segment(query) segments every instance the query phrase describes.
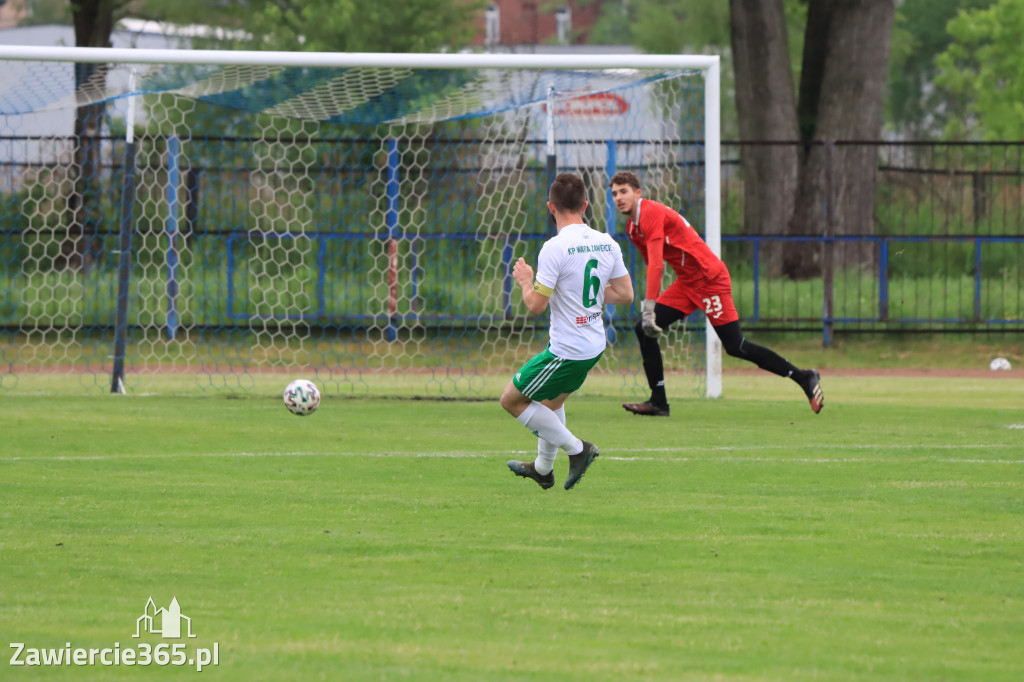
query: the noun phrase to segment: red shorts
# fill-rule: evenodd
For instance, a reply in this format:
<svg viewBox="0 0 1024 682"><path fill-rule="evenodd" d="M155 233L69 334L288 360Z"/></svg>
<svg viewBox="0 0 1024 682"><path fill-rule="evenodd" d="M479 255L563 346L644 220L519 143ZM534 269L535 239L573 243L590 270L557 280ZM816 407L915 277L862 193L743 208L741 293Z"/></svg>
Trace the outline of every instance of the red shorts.
<svg viewBox="0 0 1024 682"><path fill-rule="evenodd" d="M723 270L719 275L712 279L698 282L682 282L677 279L658 297L657 303L671 307L688 315L698 309L702 309L713 327L721 326L738 320L739 318L731 293L731 279L727 270Z"/></svg>

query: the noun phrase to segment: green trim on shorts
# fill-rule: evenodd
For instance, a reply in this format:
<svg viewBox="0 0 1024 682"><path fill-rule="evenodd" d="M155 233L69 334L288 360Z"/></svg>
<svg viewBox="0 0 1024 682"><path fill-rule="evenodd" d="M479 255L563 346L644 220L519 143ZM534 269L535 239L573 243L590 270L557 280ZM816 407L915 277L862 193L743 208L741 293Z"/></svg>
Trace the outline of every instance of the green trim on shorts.
<svg viewBox="0 0 1024 682"><path fill-rule="evenodd" d="M544 400L553 399L565 393L573 393L582 386L589 372L599 360L604 352L591 359L583 360L570 360L557 357L546 348L523 365L513 377L513 384L525 396L533 400Z"/></svg>

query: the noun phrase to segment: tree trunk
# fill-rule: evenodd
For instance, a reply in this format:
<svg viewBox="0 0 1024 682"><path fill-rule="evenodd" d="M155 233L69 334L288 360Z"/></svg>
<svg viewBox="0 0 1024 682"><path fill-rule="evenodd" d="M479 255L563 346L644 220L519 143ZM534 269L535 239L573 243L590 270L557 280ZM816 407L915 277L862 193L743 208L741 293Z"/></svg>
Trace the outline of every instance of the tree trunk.
<svg viewBox="0 0 1024 682"><path fill-rule="evenodd" d="M801 75L797 108L797 115L801 140L808 143L814 139L822 84L829 44L829 31L833 2L829 0L810 3L805 27L804 44L801 67ZM800 162L805 161L809 148L805 147Z"/></svg>
<svg viewBox="0 0 1024 682"><path fill-rule="evenodd" d="M740 137L744 144L741 149L741 169L744 199L744 231L753 234L776 234L783 231L792 213L797 174L797 148L790 143L797 139L797 121L795 115L795 99L782 0L730 0L731 32L736 79L736 100ZM762 248L762 267L771 273L778 273L781 267L782 244L767 243ZM790 144L771 144L780 140Z"/></svg>
<svg viewBox="0 0 1024 682"><path fill-rule="evenodd" d="M76 108L71 176L73 186L68 200L66 214L67 236L61 245L60 254L55 262L56 268L87 269L101 256L101 241L97 235L97 229L102 218L100 172L100 153L102 125L105 112L105 103L85 103ZM109 47L115 9L120 3L115 0L75 0L71 3L77 47ZM106 66L101 64L84 63L75 65L75 91L80 95L87 84L90 91L105 92Z"/></svg>
<svg viewBox="0 0 1024 682"><path fill-rule="evenodd" d="M97 230L101 217L101 190L99 180L100 163L101 129L104 107L96 104L79 107L76 111L71 174L72 187L67 204L67 236L61 245L56 267L87 271L101 255L101 242L97 235ZM92 64L76 64L76 75L84 67L97 67Z"/></svg>
<svg viewBox="0 0 1024 682"><path fill-rule="evenodd" d="M801 95L819 92L813 136L817 141L875 141L881 136L886 74L895 8L893 0L812 0L809 6L809 32L814 18L815 34L809 35L805 50L820 49L819 41L826 41L827 50L819 88L813 82L801 83ZM800 169L795 211L789 225L789 234L824 235L873 234L877 164L877 149L863 144L846 145L816 144L810 146ZM822 251L821 246L797 243L787 250L783 270L792 279L821 275ZM847 243L836 247L834 263L835 267L871 266L875 251L870 245ZM800 111L809 111L810 107L801 102Z"/></svg>

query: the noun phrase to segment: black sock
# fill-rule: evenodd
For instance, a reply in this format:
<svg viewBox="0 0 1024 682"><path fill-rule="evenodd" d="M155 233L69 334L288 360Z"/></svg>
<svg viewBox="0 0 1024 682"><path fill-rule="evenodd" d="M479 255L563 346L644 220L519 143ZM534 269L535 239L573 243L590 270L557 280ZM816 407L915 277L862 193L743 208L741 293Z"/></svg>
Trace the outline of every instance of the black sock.
<svg viewBox="0 0 1024 682"><path fill-rule="evenodd" d="M772 350L751 342L742 336L738 322L733 322L714 329L723 343L723 347L730 356L740 358L755 364L761 369L783 377L789 377L802 386L808 378L808 372L798 368Z"/></svg>
<svg viewBox="0 0 1024 682"><path fill-rule="evenodd" d="M663 360L658 339L649 337L643 332L642 328L638 322L635 329L639 343L645 375L651 392L650 402L663 408L667 404L664 382Z"/></svg>
<svg viewBox="0 0 1024 682"><path fill-rule="evenodd" d="M643 367L651 393L650 403L663 408L668 407L667 398L664 383L664 373L662 356L658 339L648 337L643 331L642 326L639 321L635 326L635 332L638 339L643 362ZM655 321L658 326L667 331L670 326L685 317L684 312L657 302L655 308Z"/></svg>
<svg viewBox="0 0 1024 682"><path fill-rule="evenodd" d="M771 350L753 343L744 339L741 345L741 353L737 356L754 363L760 368L780 376L789 377L801 385L806 378L806 372L794 366L787 360Z"/></svg>

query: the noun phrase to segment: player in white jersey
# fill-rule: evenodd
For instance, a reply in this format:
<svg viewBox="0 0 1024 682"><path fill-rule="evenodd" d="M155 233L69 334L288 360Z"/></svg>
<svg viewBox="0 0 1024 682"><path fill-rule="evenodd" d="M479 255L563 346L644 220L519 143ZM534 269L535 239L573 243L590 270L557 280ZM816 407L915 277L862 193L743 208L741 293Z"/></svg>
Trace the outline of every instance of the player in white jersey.
<svg viewBox="0 0 1024 682"><path fill-rule="evenodd" d="M633 299L633 284L623 261L620 246L607 235L583 224L583 213L587 204L583 180L574 174L564 173L557 176L549 189L547 205L555 220L558 235L546 241L539 254L537 272L521 258L513 266L513 277L521 289L524 303L532 313L539 314L550 306L550 341L548 346L519 369L501 394L501 406L539 438L537 458L532 462L509 461L508 466L516 475L534 479L544 490L554 486L553 467L558 448L564 449L569 457L569 472L563 487L568 490L576 484L599 453L597 446L576 437L565 426L564 401L582 386L590 369L598 362L606 346L603 312L603 304L630 304Z"/></svg>

